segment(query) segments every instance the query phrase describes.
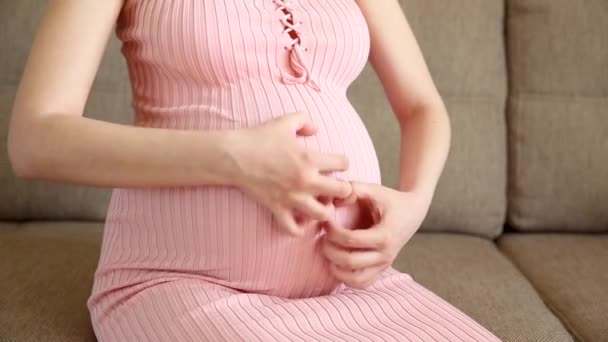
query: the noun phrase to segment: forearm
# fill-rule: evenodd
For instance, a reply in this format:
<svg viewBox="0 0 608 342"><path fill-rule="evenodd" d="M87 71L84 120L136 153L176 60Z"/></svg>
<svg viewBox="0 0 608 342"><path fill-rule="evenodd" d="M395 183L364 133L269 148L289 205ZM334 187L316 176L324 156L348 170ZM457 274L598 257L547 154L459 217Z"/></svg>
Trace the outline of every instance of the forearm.
<svg viewBox="0 0 608 342"><path fill-rule="evenodd" d="M16 126L9 138L9 151L14 170L22 177L101 187L132 187L155 186L205 185L231 185L235 170L231 148L236 131L202 131L136 127L111 123L73 115L49 115L29 122L27 129L19 130Z"/></svg>
<svg viewBox="0 0 608 342"><path fill-rule="evenodd" d="M450 146L451 133L449 119L442 101L438 100L436 104L425 106L406 115L400 115L401 137L400 172L399 187L400 191L417 192L431 199L445 164Z"/></svg>

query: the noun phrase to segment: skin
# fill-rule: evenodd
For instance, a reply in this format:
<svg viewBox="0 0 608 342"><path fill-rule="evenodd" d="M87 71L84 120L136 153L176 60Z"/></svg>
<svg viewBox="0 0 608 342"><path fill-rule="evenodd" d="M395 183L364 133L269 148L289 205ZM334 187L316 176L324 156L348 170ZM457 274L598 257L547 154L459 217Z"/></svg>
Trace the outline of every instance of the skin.
<svg viewBox="0 0 608 342"><path fill-rule="evenodd" d="M303 113L294 113L260 126L248 129L207 132L135 127L94 120L83 116L85 104L114 24L124 0L51 0L37 33L17 93L9 127L8 154L14 173L20 177L103 187L144 187L194 185L214 185L237 186L270 209L283 229L296 236L304 233L302 227L295 222L294 213L302 213L316 220L326 220L330 212L317 198L339 198L348 196L352 189L348 182L339 181L327 175L333 171L342 171L348 169L348 162L344 156L328 154L305 150L297 144L297 136L315 135L315 129ZM263 153L264 149L250 149L261 143L272 145L276 154L271 158Z"/></svg>
<svg viewBox="0 0 608 342"><path fill-rule="evenodd" d="M396 0L357 0L369 26L371 37L370 62L378 74L401 127L402 132L400 185L398 190L371 184L342 182L330 176L330 172L347 170L348 162L344 156L321 153L304 149L296 142L299 136L315 135L315 129L303 113L292 113L260 126L239 130L209 131L188 131L120 125L84 117L84 107L106 46L124 0L50 0L32 47L17 94L9 126L8 155L15 174L21 177L101 187L142 187L196 185L221 185L237 187L270 209L283 229L294 236L303 235L303 227L294 216L299 213L311 220L325 222L327 232L322 249L331 266L332 274L350 286L362 288L370 285L380 272L390 265L400 250L419 227L426 214L448 153L450 136L449 120L442 101L434 85L412 32ZM358 205L369 219L366 229L350 231L331 221L331 205L327 205L328 200L339 206ZM269 158L259 144L271 145L276 153Z"/></svg>

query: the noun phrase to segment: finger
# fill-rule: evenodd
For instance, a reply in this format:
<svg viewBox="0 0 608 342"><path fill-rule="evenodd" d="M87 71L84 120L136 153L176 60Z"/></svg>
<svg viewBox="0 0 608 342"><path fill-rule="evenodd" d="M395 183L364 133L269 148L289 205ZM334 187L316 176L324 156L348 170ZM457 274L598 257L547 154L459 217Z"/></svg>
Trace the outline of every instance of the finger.
<svg viewBox="0 0 608 342"><path fill-rule="evenodd" d="M332 220L326 221L326 239L332 243L344 248L369 249L382 250L387 247L390 240L388 230L383 228L382 223L367 229L357 229L353 230L342 227Z"/></svg>
<svg viewBox="0 0 608 342"><path fill-rule="evenodd" d="M383 265L356 270L355 271L343 269L333 264L330 264L330 271L335 278L341 281L346 285L353 288L362 289L368 288L370 286L376 281L378 277L388 266Z"/></svg>
<svg viewBox="0 0 608 342"><path fill-rule="evenodd" d="M384 264L387 260L382 253L376 250L353 250L341 248L327 240L324 240L322 244L322 251L326 258L332 263L344 269L358 269L376 266L380 264Z"/></svg>
<svg viewBox="0 0 608 342"><path fill-rule="evenodd" d="M293 204L296 210L309 217L316 220L323 221L330 219L330 209L326 206L321 203L315 198L309 195L298 195L293 200Z"/></svg>
<svg viewBox="0 0 608 342"><path fill-rule="evenodd" d="M297 212L295 213L294 214L294 219L296 223L300 227L306 227L309 223L311 220L309 217L301 213Z"/></svg>
<svg viewBox="0 0 608 342"><path fill-rule="evenodd" d="M302 137L312 136L316 134L317 132L317 127L312 124L313 123L307 122L309 123L304 124L301 128L296 131L296 135Z"/></svg>
<svg viewBox="0 0 608 342"><path fill-rule="evenodd" d="M328 196L323 195L319 195L316 197L318 201L324 205L328 206L333 205L332 199Z"/></svg>
<svg viewBox="0 0 608 342"><path fill-rule="evenodd" d="M335 203L336 206L340 206L351 205L358 201L375 204L378 202L373 198L377 197L377 193L375 194L374 190L378 185L375 184L351 181L351 194L346 198L341 200L337 200Z"/></svg>
<svg viewBox="0 0 608 342"><path fill-rule="evenodd" d="M287 210L277 210L274 214L275 218L280 226L286 231L290 234L294 236L299 237L303 235L303 230L296 222L293 214Z"/></svg>
<svg viewBox="0 0 608 342"><path fill-rule="evenodd" d="M349 195L345 197L341 198L337 197L334 200L334 206L339 207L353 205L356 203L358 198L356 193L351 182L351 190Z"/></svg>
<svg viewBox="0 0 608 342"><path fill-rule="evenodd" d="M275 120L279 125L285 125L290 132L294 132L300 136L307 136L314 135L317 129L310 121L307 115L301 112L295 113L289 113L282 116Z"/></svg>
<svg viewBox="0 0 608 342"><path fill-rule="evenodd" d="M348 169L349 165L349 160L344 155L327 153L317 152L310 152L311 160L315 167L317 167L321 172L325 172L344 171Z"/></svg>
<svg viewBox="0 0 608 342"><path fill-rule="evenodd" d="M351 183L353 190L357 195L358 199L368 199L374 202L377 201L382 194L383 187L379 184L360 182L353 181Z"/></svg>
<svg viewBox="0 0 608 342"><path fill-rule="evenodd" d="M318 177L315 177L309 187L309 190L313 192L316 196L320 196L332 198L345 198L349 196L352 192L352 188L349 182L344 181L328 176L318 175Z"/></svg>

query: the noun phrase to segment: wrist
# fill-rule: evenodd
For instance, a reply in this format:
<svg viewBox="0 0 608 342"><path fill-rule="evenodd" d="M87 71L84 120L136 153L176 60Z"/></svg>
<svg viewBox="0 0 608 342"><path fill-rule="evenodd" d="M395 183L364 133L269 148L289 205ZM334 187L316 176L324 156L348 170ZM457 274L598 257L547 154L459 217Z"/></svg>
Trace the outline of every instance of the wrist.
<svg viewBox="0 0 608 342"><path fill-rule="evenodd" d="M244 130L241 129L225 130L221 142L222 146L221 150L222 166L222 171L225 181L225 185L232 186L241 187L244 185L246 177L247 165L246 158L252 154L248 149L251 145Z"/></svg>
<svg viewBox="0 0 608 342"><path fill-rule="evenodd" d="M402 182L399 186L399 191L415 194L418 198L428 199L428 201L432 200L436 189L436 183L427 183L423 184L422 182L413 184L410 182Z"/></svg>
<svg viewBox="0 0 608 342"><path fill-rule="evenodd" d="M424 207L430 207L435 191L435 187L425 187L419 186L421 187L400 187L400 191L408 194L414 197L419 204Z"/></svg>
<svg viewBox="0 0 608 342"><path fill-rule="evenodd" d="M240 186L243 176L242 157L245 153L242 151L244 138L241 130L214 130L209 131L204 134L197 134L200 144L197 153L205 153L206 156L199 165L200 170L199 175L202 175L209 180L205 184L227 186Z"/></svg>

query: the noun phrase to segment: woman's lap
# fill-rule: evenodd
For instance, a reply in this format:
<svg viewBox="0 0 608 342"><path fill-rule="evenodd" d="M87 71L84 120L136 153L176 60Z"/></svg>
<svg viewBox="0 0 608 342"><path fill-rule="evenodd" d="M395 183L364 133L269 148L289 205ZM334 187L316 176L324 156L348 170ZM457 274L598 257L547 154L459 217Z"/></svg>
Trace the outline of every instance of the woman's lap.
<svg viewBox="0 0 608 342"><path fill-rule="evenodd" d="M289 299L258 294L245 293L199 280L186 279L163 283L144 290L117 307L101 321L94 321L95 331L100 341L199 341L203 340L220 341L499 341L494 336L469 317L417 283L408 275L391 269L383 274L374 285L364 291L342 287L334 294L325 296L299 299Z"/></svg>

